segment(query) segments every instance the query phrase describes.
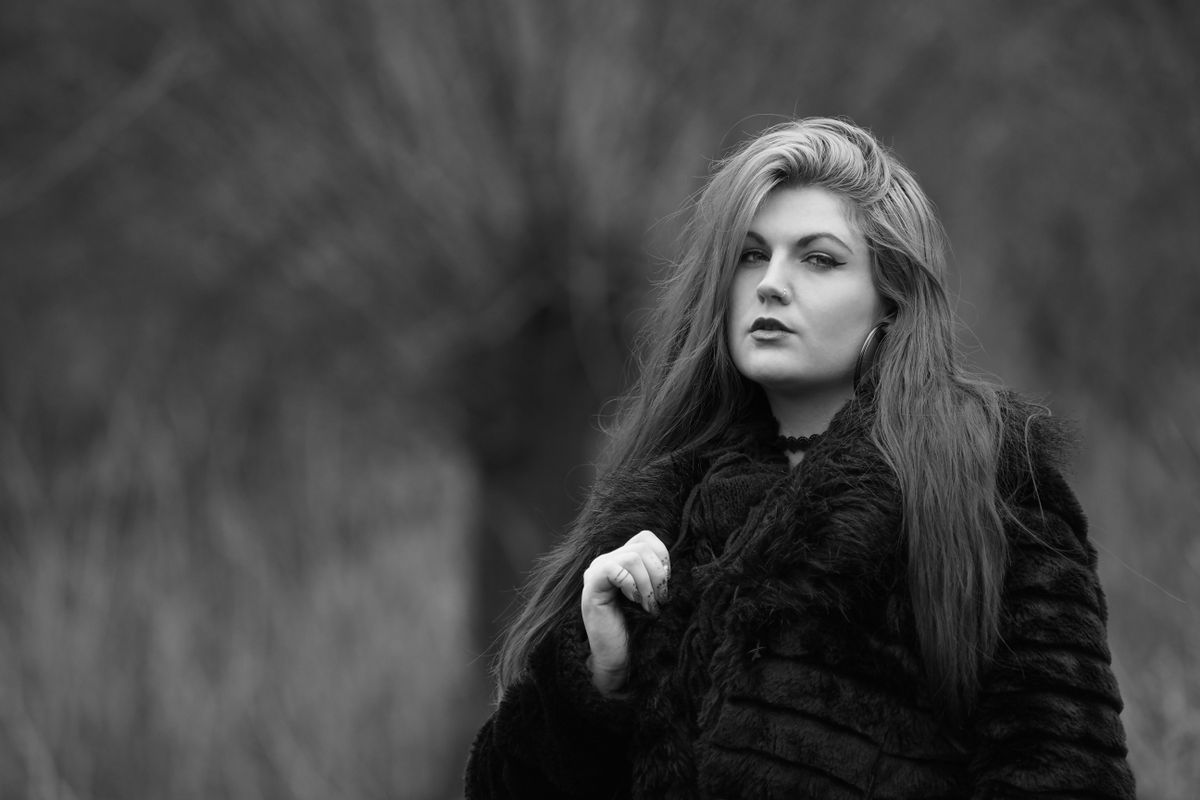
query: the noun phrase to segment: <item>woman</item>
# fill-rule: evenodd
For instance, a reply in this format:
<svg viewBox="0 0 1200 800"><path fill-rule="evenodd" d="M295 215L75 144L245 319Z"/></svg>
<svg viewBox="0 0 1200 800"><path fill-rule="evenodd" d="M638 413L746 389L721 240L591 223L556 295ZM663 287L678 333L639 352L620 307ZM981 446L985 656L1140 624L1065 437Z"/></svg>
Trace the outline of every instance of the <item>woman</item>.
<svg viewBox="0 0 1200 800"><path fill-rule="evenodd" d="M650 338L639 384L628 398L599 480L568 538L535 570L524 609L509 629L498 662L500 703L473 745L466 778L468 798L1134 797L1104 628L1106 612L1083 514L1059 472L1063 437L1042 411L991 385L967 378L957 363L944 280L944 236L931 206L910 173L864 130L835 119L806 119L766 131L722 164L697 201L684 257L669 283Z"/></svg>

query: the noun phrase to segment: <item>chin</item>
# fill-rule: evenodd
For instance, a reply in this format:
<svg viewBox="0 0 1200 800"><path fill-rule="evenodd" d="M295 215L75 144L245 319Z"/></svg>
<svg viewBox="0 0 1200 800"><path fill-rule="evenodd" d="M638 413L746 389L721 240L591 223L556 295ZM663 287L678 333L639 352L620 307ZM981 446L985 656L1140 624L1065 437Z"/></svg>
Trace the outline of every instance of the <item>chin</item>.
<svg viewBox="0 0 1200 800"><path fill-rule="evenodd" d="M794 369L750 369L743 373L746 378L758 385L770 394L789 395L821 394L826 395L832 392L844 393L848 396L853 393L852 374L828 374L818 375Z"/></svg>
<svg viewBox="0 0 1200 800"><path fill-rule="evenodd" d="M764 386L769 386L799 383L805 383L813 377L795 358L781 358L779 353L760 353L752 353L747 357L736 361L735 365L740 373L749 380Z"/></svg>
<svg viewBox="0 0 1200 800"><path fill-rule="evenodd" d="M805 386L811 384L811 379L793 370L765 369L749 369L743 371L743 375L752 382L767 390L790 391L801 389Z"/></svg>

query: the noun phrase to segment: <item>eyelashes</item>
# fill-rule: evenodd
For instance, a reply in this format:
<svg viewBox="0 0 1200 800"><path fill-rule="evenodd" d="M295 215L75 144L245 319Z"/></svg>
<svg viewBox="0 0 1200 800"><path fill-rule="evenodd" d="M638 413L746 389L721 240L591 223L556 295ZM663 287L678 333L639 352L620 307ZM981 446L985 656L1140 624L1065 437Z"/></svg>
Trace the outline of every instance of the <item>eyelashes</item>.
<svg viewBox="0 0 1200 800"><path fill-rule="evenodd" d="M827 254L818 252L819 253L813 253L805 257L804 261L825 270L832 269L844 265L846 261L841 261Z"/></svg>
<svg viewBox="0 0 1200 800"><path fill-rule="evenodd" d="M802 262L810 265L821 271L830 270L844 265L848 262L836 258L824 252L817 251L803 255ZM766 251L756 248L751 248L742 251L738 259L738 265L753 264L767 264L770 260L770 256Z"/></svg>

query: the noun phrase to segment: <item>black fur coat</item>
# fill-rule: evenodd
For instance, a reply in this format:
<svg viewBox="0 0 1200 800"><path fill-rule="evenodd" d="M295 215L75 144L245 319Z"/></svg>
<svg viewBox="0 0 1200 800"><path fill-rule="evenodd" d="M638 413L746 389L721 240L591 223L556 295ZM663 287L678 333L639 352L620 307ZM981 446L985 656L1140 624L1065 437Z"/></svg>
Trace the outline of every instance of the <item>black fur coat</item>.
<svg viewBox="0 0 1200 800"><path fill-rule="evenodd" d="M670 599L656 619L629 605L632 664L627 698L608 700L593 690L585 664L589 649L577 612L534 655L527 678L511 688L476 738L465 775L467 798L1067 798L1133 798L1134 792L1105 632L1106 610L1082 511L1055 466L1058 448L1049 425L1034 427L1032 460L1022 447L1005 447L998 489L1025 528L1011 524L999 646L988 669L973 713L963 726L951 726L935 712L920 660L907 581L899 493L894 477L867 438L868 414L853 402L836 417L827 435L794 471L758 437L741 434L729 445L611 480L603 487L587 523L596 554L616 548L642 528L655 531L671 551ZM1012 400L1010 440L1024 440L1023 415Z"/></svg>

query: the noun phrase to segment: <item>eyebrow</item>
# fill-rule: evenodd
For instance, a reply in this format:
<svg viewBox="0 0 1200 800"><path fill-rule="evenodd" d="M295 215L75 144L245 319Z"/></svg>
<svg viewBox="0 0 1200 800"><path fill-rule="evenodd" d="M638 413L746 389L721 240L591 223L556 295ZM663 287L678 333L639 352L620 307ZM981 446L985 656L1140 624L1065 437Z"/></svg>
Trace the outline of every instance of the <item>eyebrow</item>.
<svg viewBox="0 0 1200 800"><path fill-rule="evenodd" d="M827 232L816 232L802 237L795 242L795 245L800 248L806 247L819 239L825 238L830 239L840 245L852 254L855 252L852 247L834 234ZM752 238L758 243L764 246L767 244L764 238L754 231L747 231L747 238Z"/></svg>

